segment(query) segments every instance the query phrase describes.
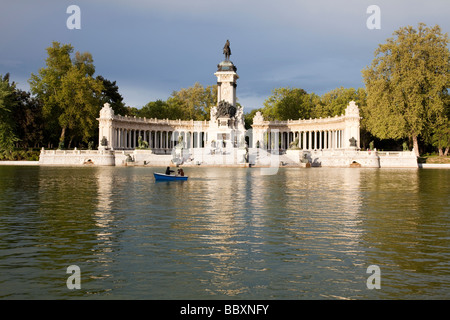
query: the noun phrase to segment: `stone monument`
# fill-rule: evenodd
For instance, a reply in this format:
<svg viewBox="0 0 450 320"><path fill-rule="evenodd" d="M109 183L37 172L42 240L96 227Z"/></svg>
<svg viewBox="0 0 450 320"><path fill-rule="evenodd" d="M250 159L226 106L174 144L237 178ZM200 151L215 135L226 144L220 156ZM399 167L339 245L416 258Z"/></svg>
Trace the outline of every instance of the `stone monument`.
<svg viewBox="0 0 450 320"><path fill-rule="evenodd" d="M241 135L245 134L243 110L242 106L237 106L236 101L236 82L239 77L236 72L237 68L230 59L231 52L229 39L223 49L225 59L217 65L217 72L214 74L217 78L217 99L218 103L216 107L211 108L211 119L208 131L208 137L207 146L215 148L219 147L232 148L238 147Z"/></svg>

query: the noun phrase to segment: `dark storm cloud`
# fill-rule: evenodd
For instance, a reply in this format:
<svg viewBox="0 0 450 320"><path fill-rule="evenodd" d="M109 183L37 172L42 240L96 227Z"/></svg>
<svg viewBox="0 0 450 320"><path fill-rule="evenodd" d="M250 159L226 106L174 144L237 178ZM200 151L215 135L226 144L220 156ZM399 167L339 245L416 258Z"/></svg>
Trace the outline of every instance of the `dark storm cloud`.
<svg viewBox="0 0 450 320"><path fill-rule="evenodd" d="M44 64L46 49L54 41L73 44L76 51L88 51L92 53L97 73L117 82L127 104L139 107L152 100L166 99L173 91L199 82L205 86L216 83L215 72L217 63L223 59L222 48L227 39L231 40L232 60L238 68L238 98L247 110L261 106L273 88L284 86L297 87L320 94L337 87L364 87L360 71L372 61L374 49L400 27L424 22L430 25L439 24L446 33L450 26L447 18L450 12L450 6L447 0L419 1L370 1L362 0L274 1L238 0L220 1L203 0L147 1L142 0L126 1L28 1L3 2L0 12L0 75L10 71L13 80L25 88L31 73L36 73ZM68 30L66 26L66 8L74 3L81 8L81 30ZM370 30L366 28L367 7L374 4L381 8L381 30Z"/></svg>

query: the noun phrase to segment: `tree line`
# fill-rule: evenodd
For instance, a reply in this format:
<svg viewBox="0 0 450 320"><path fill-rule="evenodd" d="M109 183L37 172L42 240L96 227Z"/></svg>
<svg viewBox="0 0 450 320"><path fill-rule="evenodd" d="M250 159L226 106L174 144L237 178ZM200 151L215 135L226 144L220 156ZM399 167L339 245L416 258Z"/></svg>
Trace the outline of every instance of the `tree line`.
<svg viewBox="0 0 450 320"><path fill-rule="evenodd" d="M417 153L438 150L440 155L447 155L450 147L450 100L448 92L450 85L450 55L448 47L448 34L443 34L439 26L429 27L421 23L417 28L403 27L393 33L393 37L377 47L372 64L361 71L366 88L337 88L320 96L295 87L275 88L260 108L245 113L245 126L250 129L255 112L261 111L266 120L306 119L342 115L350 100L354 100L360 108L361 118L361 146L365 148L374 143L378 149L413 148ZM46 65L29 78L30 93L17 88L15 83L10 81L9 74L0 76L0 149L29 148L45 147L50 148L95 147L98 140L98 124L96 119L103 104L109 102L116 114L149 118L193 120L209 120L211 107L217 105L217 85L205 86L197 83L190 87L175 91L165 100L151 101L141 108L126 106L115 81L111 81L99 75L95 76L95 68L92 55L88 52L73 54L74 49L71 45L54 42L47 50Z"/></svg>

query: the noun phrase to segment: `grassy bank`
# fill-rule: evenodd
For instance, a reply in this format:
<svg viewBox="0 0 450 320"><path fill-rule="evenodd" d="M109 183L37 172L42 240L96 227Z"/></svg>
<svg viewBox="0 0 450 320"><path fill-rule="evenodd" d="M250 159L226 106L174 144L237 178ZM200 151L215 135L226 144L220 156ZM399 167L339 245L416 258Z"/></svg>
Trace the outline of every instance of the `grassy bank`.
<svg viewBox="0 0 450 320"><path fill-rule="evenodd" d="M421 156L420 156L418 160L419 163L434 164L450 164L450 156L439 156L435 154L426 154Z"/></svg>
<svg viewBox="0 0 450 320"><path fill-rule="evenodd" d="M0 161L38 161L40 152L39 150L34 150L30 149L28 150L0 150Z"/></svg>

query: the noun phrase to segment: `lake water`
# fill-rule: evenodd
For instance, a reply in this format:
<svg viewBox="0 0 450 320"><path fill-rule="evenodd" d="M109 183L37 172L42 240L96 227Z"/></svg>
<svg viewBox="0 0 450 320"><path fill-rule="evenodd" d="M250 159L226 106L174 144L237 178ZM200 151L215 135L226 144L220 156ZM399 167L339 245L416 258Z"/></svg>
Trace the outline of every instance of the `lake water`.
<svg viewBox="0 0 450 320"><path fill-rule="evenodd" d="M189 180L185 182L155 182L152 173L162 168L140 167L29 167L1 166L0 171L0 299L294 299L450 299L450 170L418 169L280 168L276 175L261 175L259 168L184 168ZM68 289L66 282L71 275L66 269L71 265L79 266L81 289ZM380 268L380 289L368 289L367 281L373 274L366 271L371 264Z"/></svg>

